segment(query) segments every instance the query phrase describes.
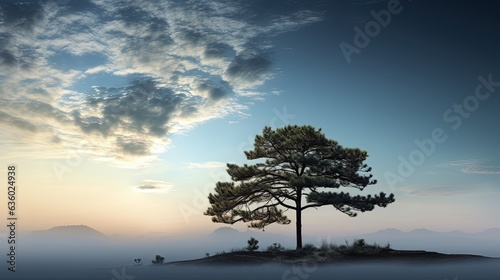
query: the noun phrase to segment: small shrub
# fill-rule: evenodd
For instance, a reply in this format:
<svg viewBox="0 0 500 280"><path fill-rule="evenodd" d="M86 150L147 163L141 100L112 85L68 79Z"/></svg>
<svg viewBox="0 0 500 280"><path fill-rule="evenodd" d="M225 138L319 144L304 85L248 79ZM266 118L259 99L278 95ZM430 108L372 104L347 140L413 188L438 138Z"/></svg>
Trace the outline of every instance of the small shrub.
<svg viewBox="0 0 500 280"><path fill-rule="evenodd" d="M206 258L210 257L210 254L209 253L206 253L205 257L208 257Z"/></svg>
<svg viewBox="0 0 500 280"><path fill-rule="evenodd" d="M273 243L272 245L268 246L266 250L268 252L272 252L274 253L278 252L283 251L286 249L279 243Z"/></svg>
<svg viewBox="0 0 500 280"><path fill-rule="evenodd" d="M349 250L349 249L348 245L339 245L337 249L338 252L342 254L346 254Z"/></svg>
<svg viewBox="0 0 500 280"><path fill-rule="evenodd" d="M320 245L319 250L324 255L329 251L330 247L330 245L326 240L322 240Z"/></svg>
<svg viewBox="0 0 500 280"><path fill-rule="evenodd" d="M165 258L159 255L156 255L155 260L152 261L153 264L163 264L165 259Z"/></svg>
<svg viewBox="0 0 500 280"><path fill-rule="evenodd" d="M328 257L332 259L336 259L340 256L342 255L336 250L332 250L327 253Z"/></svg>
<svg viewBox="0 0 500 280"><path fill-rule="evenodd" d="M317 248L313 245L315 244L308 243L306 244L302 247L302 250L306 251L310 251L313 252L317 250Z"/></svg>
<svg viewBox="0 0 500 280"><path fill-rule="evenodd" d="M367 246L367 245L364 239L355 239L353 243L353 246L356 247L363 247Z"/></svg>
<svg viewBox="0 0 500 280"><path fill-rule="evenodd" d="M307 244L303 246L302 251L303 252L307 255L314 255L315 251L316 252L320 250L317 248L312 244Z"/></svg>
<svg viewBox="0 0 500 280"><path fill-rule="evenodd" d="M237 252L241 252L245 250L247 248L232 248L230 252L234 253Z"/></svg>
<svg viewBox="0 0 500 280"><path fill-rule="evenodd" d="M248 242L248 244L246 248L246 250L250 251L251 252L256 250L260 247L256 244L258 244L258 240L254 239L256 238L251 237L247 242Z"/></svg>
<svg viewBox="0 0 500 280"><path fill-rule="evenodd" d="M340 246L334 243L330 243L329 245L329 249L332 250L336 251L336 249L337 251L339 247Z"/></svg>
<svg viewBox="0 0 500 280"><path fill-rule="evenodd" d="M364 239L355 239L353 243L351 245L347 245L347 252L345 253L358 254L377 254L386 249L387 249L387 245L386 247L381 247L379 244L375 243L371 244L367 244Z"/></svg>

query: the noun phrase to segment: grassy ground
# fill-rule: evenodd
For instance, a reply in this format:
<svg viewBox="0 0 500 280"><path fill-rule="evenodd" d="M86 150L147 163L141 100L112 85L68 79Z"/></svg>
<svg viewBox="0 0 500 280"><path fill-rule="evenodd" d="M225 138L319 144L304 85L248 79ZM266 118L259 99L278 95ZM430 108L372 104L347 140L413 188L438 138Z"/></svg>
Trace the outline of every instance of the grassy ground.
<svg viewBox="0 0 500 280"><path fill-rule="evenodd" d="M367 244L362 238L351 243L347 243L341 245L323 242L319 248L311 244L305 244L302 250L286 250L278 244L271 245L264 251L253 251L233 249L231 252L220 252L214 255L194 260L171 262L167 264L186 265L243 264L295 263L309 262L323 264L342 262L369 261L397 261L424 262L447 261L485 259L485 257L473 255L456 255L442 254L434 252L420 251L397 250L391 249L389 244L382 246L375 244Z"/></svg>

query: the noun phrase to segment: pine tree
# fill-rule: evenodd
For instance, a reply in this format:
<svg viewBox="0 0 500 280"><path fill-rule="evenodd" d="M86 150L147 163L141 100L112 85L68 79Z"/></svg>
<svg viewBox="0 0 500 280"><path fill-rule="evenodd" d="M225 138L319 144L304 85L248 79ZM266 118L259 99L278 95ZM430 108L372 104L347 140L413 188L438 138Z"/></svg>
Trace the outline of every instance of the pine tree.
<svg viewBox="0 0 500 280"><path fill-rule="evenodd" d="M259 241L252 237L247 241L248 244L246 248L246 250L250 251L251 252L256 250L260 247L257 245Z"/></svg>
<svg viewBox="0 0 500 280"><path fill-rule="evenodd" d="M393 194L387 195L381 191L378 195L352 196L348 193L327 191L332 189L351 188L361 190L370 185L376 184L376 180L372 180L371 168L363 163L367 157L367 152L356 148L345 148L333 140L327 139L320 129L309 126L289 126L274 130L265 126L262 135L255 136L254 149L244 152L248 160L261 160L253 165L245 164L243 166L227 163L227 171L233 182L216 182L215 193L210 193L208 198L211 205L204 214L212 217L212 222L232 224L239 222L250 222L249 227L262 229L271 224L287 224L291 222L283 213L288 210L294 210L296 215L296 249L302 249L302 210L330 205L341 212L353 217L359 212L372 211L376 206L384 207L395 201Z"/></svg>

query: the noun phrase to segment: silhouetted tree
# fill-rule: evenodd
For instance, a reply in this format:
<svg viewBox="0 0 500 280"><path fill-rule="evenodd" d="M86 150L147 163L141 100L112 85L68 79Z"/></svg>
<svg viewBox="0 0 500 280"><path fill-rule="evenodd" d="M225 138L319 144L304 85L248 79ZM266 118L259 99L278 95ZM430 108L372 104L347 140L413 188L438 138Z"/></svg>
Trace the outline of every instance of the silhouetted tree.
<svg viewBox="0 0 500 280"><path fill-rule="evenodd" d="M383 191L379 195L355 196L342 192L321 191L319 190L337 189L341 187L350 187L362 190L369 185L377 184L371 174L363 175L372 169L362 162L368 157L367 152L356 148L345 148L333 140L327 139L321 131L309 126L298 126L294 125L272 130L271 127L265 127L262 134L255 137L253 150L244 152L248 160L262 159L258 164L240 166L228 163L227 170L233 182L216 182L215 193L210 193L208 198L211 205L204 214L212 217L212 222L232 224L239 222L250 222L249 227L262 229L266 226L275 223L289 225L290 221L284 214L284 210L296 210L296 249L302 249L302 238L301 223L303 210L329 205L352 217L357 215L356 211L364 212L373 210L375 206L384 207L395 201L393 193L387 196Z"/></svg>
<svg viewBox="0 0 500 280"><path fill-rule="evenodd" d="M165 258L159 255L156 255L155 260L152 261L153 264L163 264L164 262L164 260Z"/></svg>
<svg viewBox="0 0 500 280"><path fill-rule="evenodd" d="M256 250L260 247L257 245L259 241L252 237L247 241L248 244L246 248L246 250L250 251L251 252Z"/></svg>

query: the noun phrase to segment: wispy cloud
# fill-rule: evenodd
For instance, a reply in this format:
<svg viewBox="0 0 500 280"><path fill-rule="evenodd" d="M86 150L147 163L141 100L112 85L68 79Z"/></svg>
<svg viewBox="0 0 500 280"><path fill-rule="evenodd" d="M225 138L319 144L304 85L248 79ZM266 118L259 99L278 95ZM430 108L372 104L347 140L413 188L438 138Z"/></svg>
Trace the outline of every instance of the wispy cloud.
<svg viewBox="0 0 500 280"><path fill-rule="evenodd" d="M477 186L463 185L434 185L432 186L405 186L400 189L404 194L408 196L425 197L447 197L454 196L475 194L480 193L491 192L496 191L491 186L487 186L481 185Z"/></svg>
<svg viewBox="0 0 500 280"><path fill-rule="evenodd" d="M156 192L163 193L171 191L173 189L173 185L170 183L162 181L150 180L145 180L144 179L143 184L136 186L132 187L135 191L142 192Z"/></svg>
<svg viewBox="0 0 500 280"><path fill-rule="evenodd" d="M186 168L190 169L194 169L201 168L199 169L217 168L221 167L226 166L226 163L213 161L208 161L210 162L199 162L201 163L190 162L185 164Z"/></svg>
<svg viewBox="0 0 500 280"><path fill-rule="evenodd" d="M461 173L470 174L476 174L495 175L500 174L500 165L490 165L486 164L479 160L475 159L469 159L467 160L463 160L451 161L441 164L440 167L445 167L460 168Z"/></svg>
<svg viewBox="0 0 500 280"><path fill-rule="evenodd" d="M177 1L137 1L84 0L80 1L57 1L11 2L0 4L0 80L0 131L6 131L5 135L20 135L21 141L28 145L34 140L48 143L50 149L77 149L100 160L153 160L170 145L169 135L191 128L208 120L232 115L243 116L249 101L262 99L267 95L258 88L274 76L272 50L272 40L276 35L298 29L305 25L322 20L321 13L299 8L285 13L278 10L256 17L242 15L258 15L258 9L248 2L228 1L198 1L186 3ZM112 87L96 83L99 77L123 80L123 85Z"/></svg>

